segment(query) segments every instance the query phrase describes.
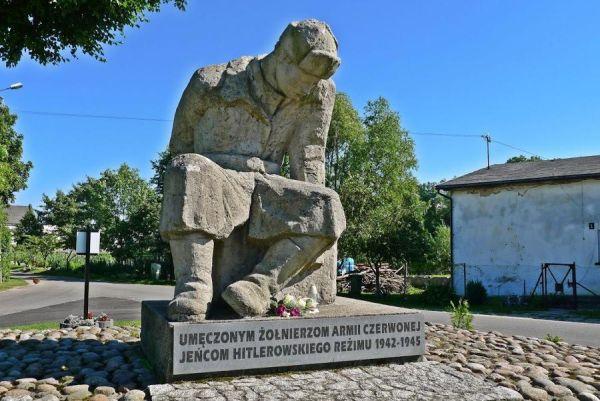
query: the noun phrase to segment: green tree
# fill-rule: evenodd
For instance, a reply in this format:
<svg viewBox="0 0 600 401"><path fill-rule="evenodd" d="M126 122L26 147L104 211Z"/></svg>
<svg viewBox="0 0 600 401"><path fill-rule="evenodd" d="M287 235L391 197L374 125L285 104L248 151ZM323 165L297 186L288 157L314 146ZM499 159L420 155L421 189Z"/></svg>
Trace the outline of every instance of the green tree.
<svg viewBox="0 0 600 401"><path fill-rule="evenodd" d="M28 209L22 218L16 226L14 232L14 237L17 244L21 244L30 236L42 236L44 231L42 222L36 213L30 205L29 205Z"/></svg>
<svg viewBox="0 0 600 401"><path fill-rule="evenodd" d="M0 58L4 60L8 67L14 67L20 60L25 50L32 59L42 64L57 64L67 61L66 52L75 58L79 51L104 62L104 50L107 45L120 44L126 27L139 27L140 23L147 21L146 12L158 12L164 3L173 3L177 8L184 10L186 0L128 0L124 1L108 0L97 1L83 0L61 0L57 1L39 0L16 1L12 0L0 0Z"/></svg>
<svg viewBox="0 0 600 401"><path fill-rule="evenodd" d="M387 100L380 98L367 104L363 121L364 137L351 141L347 153L348 173L341 184L339 192L347 217L347 228L340 241L340 254L351 255L360 260L365 260L375 271L377 282L379 289L379 272L384 261L398 267L410 263L422 263L430 237L425 227L423 217L427 205L419 199L417 182L413 175L417 162L414 152L414 144L407 132L402 128L399 115L392 110Z"/></svg>
<svg viewBox="0 0 600 401"><path fill-rule="evenodd" d="M353 143L364 140L364 127L357 111L353 106L349 97L344 93L338 92L336 95L332 117L327 139L325 164L326 172L326 185L334 190L339 191L344 179L349 175L349 152Z"/></svg>
<svg viewBox="0 0 600 401"><path fill-rule="evenodd" d="M533 156L528 157L524 155L520 155L509 158L506 163L516 163L534 161L538 161L542 160L542 158L538 156L533 155Z"/></svg>
<svg viewBox="0 0 600 401"><path fill-rule="evenodd" d="M10 279L12 263L12 235L7 223L8 222L7 215L5 209L0 209L0 282L4 281L8 281Z"/></svg>
<svg viewBox="0 0 600 401"><path fill-rule="evenodd" d="M75 184L68 193L58 192L53 199L44 195L42 213L47 224L56 225L63 244L73 247L75 231L94 220L101 233L101 247L109 252L120 263L130 260L139 260L152 257L161 246L158 231L160 204L160 197L152 186L139 176L139 171L124 164L115 170L108 169L102 172L99 178L88 177L85 181Z"/></svg>
<svg viewBox="0 0 600 401"><path fill-rule="evenodd" d="M0 205L7 205L15 200L14 193L25 188L33 164L29 161L26 162L22 160L23 152L23 136L15 131L14 126L17 119L16 115L11 114L8 107L2 103L0 97ZM0 21L2 20L0 10Z"/></svg>
<svg viewBox="0 0 600 401"><path fill-rule="evenodd" d="M427 270L422 272L429 274L446 274L450 272L451 262L451 230L449 226L441 224L435 228L426 256L427 260Z"/></svg>
<svg viewBox="0 0 600 401"><path fill-rule="evenodd" d="M164 151L159 153L157 159L151 161L151 165L154 172L154 176L150 179L150 183L155 187L157 193L162 197L163 193L164 185L164 175L172 160L173 156L168 149Z"/></svg>
<svg viewBox="0 0 600 401"><path fill-rule="evenodd" d="M39 261L42 267L46 267L46 263L49 256L60 248L60 240L58 236L53 234L45 234L40 236L27 236L23 244L33 258L39 257Z"/></svg>
<svg viewBox="0 0 600 401"><path fill-rule="evenodd" d="M450 216L450 201L446 198L438 193L435 187L438 183L433 182L419 183L419 195L421 200L427 204L427 208L425 214L425 225L428 231L433 235L436 231L438 226L442 225L449 226L451 225Z"/></svg>

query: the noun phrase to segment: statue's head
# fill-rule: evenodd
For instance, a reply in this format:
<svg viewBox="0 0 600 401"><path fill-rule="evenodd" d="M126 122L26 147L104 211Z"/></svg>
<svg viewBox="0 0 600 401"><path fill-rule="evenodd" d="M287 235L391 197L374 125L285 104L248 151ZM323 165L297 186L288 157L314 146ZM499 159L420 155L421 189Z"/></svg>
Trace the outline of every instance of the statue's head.
<svg viewBox="0 0 600 401"><path fill-rule="evenodd" d="M335 72L340 64L340 60L337 55L338 44L328 25L318 20L311 19L298 22L293 22L285 29L270 56L274 58L274 69L275 79L278 89L287 96L293 98L298 98L308 94L313 87L321 80L330 78Z"/></svg>

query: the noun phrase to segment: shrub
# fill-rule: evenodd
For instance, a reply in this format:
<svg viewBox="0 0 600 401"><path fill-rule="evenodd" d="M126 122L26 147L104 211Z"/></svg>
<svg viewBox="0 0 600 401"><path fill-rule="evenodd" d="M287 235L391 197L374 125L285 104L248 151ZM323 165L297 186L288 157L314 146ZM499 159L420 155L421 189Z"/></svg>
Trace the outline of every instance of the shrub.
<svg viewBox="0 0 600 401"><path fill-rule="evenodd" d="M473 305L480 305L486 302L487 296L487 292L483 284L479 281L469 281L467 284L466 292L465 296L468 301Z"/></svg>
<svg viewBox="0 0 600 401"><path fill-rule="evenodd" d="M8 254L3 254L5 255L1 255L0 262L0 282L2 282L10 280L11 276L12 266L12 261Z"/></svg>
<svg viewBox="0 0 600 401"><path fill-rule="evenodd" d="M454 296L452 289L449 285L444 285L432 284L427 286L422 295L422 300L427 304L436 305L446 305Z"/></svg>
<svg viewBox="0 0 600 401"><path fill-rule="evenodd" d="M47 260L47 265L49 269L56 270L77 270L83 267L84 263L84 257L73 253L58 251L50 255Z"/></svg>
<svg viewBox="0 0 600 401"><path fill-rule="evenodd" d="M469 304L467 300L460 299L456 304L452 301L450 301L451 309L451 322L454 328L461 329L472 330L473 326L472 322L473 320L473 316L470 311Z"/></svg>

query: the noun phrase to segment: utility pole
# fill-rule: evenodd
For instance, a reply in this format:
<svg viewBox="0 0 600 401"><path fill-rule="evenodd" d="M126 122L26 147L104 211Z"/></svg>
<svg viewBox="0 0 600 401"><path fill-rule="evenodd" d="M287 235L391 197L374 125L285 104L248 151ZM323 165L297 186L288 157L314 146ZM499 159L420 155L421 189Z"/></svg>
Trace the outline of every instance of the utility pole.
<svg viewBox="0 0 600 401"><path fill-rule="evenodd" d="M487 156L487 169L490 169L490 144L492 140L491 136L488 134L486 134L481 136L485 141L486 142Z"/></svg>

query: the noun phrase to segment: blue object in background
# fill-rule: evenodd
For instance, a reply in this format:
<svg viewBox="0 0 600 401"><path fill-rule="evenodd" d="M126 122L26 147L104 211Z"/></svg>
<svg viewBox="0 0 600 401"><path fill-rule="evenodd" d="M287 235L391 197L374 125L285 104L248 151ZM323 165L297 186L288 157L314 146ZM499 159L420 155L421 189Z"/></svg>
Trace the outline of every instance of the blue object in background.
<svg viewBox="0 0 600 401"><path fill-rule="evenodd" d="M347 257L342 259L337 262L338 275L342 275L353 272L355 269L355 263L353 258L351 258Z"/></svg>
<svg viewBox="0 0 600 401"><path fill-rule="evenodd" d="M342 268L345 268L348 273L353 272L355 269L355 262L353 258L347 257L348 258L344 258L342 264Z"/></svg>

